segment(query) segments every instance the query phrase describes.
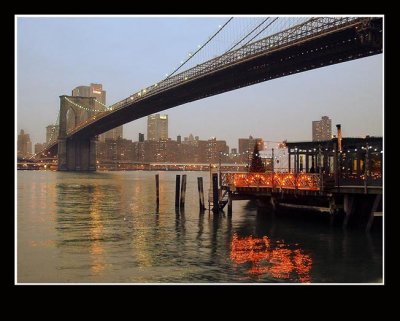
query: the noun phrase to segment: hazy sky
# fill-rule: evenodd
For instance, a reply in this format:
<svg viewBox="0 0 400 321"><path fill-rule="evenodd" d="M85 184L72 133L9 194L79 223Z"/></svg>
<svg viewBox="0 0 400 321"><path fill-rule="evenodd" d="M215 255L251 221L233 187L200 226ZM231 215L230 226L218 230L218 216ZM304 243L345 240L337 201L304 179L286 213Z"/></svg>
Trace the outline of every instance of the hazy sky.
<svg viewBox="0 0 400 321"><path fill-rule="evenodd" d="M59 108L59 95L70 95L73 87L101 82L107 93L107 106L147 86L157 82L174 69L185 56L215 32L220 24L224 23L228 17L132 17L126 18L18 17L17 25L17 130L24 129L31 137L33 144L45 141L45 127L55 122ZM311 140L311 122L326 115L332 118L333 125L341 123L344 136L382 135L383 110L382 105L382 68L383 54L369 57L284 77L183 105L165 111L169 116L169 137L175 140L177 135L187 136L191 133L205 140L214 135L219 139L225 139L230 147L237 147L237 138L251 135L273 141ZM138 140L138 132L146 133L147 117L124 125L124 138Z"/></svg>

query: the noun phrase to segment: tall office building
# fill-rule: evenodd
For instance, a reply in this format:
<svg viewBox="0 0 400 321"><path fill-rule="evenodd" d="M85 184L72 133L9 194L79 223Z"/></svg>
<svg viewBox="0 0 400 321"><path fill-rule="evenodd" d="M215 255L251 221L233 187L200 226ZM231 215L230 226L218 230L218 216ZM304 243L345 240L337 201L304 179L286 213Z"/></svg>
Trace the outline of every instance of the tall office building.
<svg viewBox="0 0 400 321"><path fill-rule="evenodd" d="M143 133L139 133L139 142L144 142L144 134Z"/></svg>
<svg viewBox="0 0 400 321"><path fill-rule="evenodd" d="M25 134L24 130L21 129L19 136L18 134L17 145L17 151L18 157L25 157L29 156L32 152L32 145L30 140L30 136L29 134Z"/></svg>
<svg viewBox="0 0 400 321"><path fill-rule="evenodd" d="M95 97L100 103L105 104L106 104L106 93L107 92L102 89L102 84L97 84L91 83L90 86L79 86L72 90L72 96L87 97Z"/></svg>
<svg viewBox="0 0 400 321"><path fill-rule="evenodd" d="M168 139L168 115L153 114L148 116L147 129L147 139L151 141L166 140Z"/></svg>
<svg viewBox="0 0 400 321"><path fill-rule="evenodd" d="M312 124L312 140L315 141L321 141L330 140L332 137L332 130L331 119L327 116L322 116L321 120L319 121L313 121Z"/></svg>
<svg viewBox="0 0 400 321"><path fill-rule="evenodd" d="M46 128L46 144L47 144L51 141L53 142L57 140L59 132L59 125L48 125Z"/></svg>
<svg viewBox="0 0 400 321"><path fill-rule="evenodd" d="M72 90L72 96L89 97L95 97L101 104L99 105L105 109L102 105L106 105L106 91L102 89L102 84L91 83L90 86L79 86ZM103 134L99 135L99 140L104 143L106 138L117 140L116 139L123 137L123 126L120 126L108 131Z"/></svg>
<svg viewBox="0 0 400 321"><path fill-rule="evenodd" d="M44 144L38 143L37 142L34 146L34 153L37 154L43 150L44 146Z"/></svg>

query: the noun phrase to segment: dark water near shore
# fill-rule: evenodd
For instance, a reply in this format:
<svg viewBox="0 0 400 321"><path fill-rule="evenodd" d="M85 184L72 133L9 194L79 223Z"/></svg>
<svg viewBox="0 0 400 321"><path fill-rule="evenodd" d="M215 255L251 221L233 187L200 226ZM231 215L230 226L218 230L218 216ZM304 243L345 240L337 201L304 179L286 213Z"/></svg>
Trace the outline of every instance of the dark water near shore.
<svg viewBox="0 0 400 321"><path fill-rule="evenodd" d="M184 172L160 172L160 205L157 212L155 201L155 172L122 172L68 173L44 171L17 171L17 281L24 283L38 282L81 283L180 283L184 282L273 283L325 283L348 282L357 283L382 282L382 233L376 228L373 233L367 234L362 231L343 231L339 228L331 228L325 219L310 220L284 217L273 218L258 209L254 203L247 201L234 201L232 219L228 215L199 214L197 186L197 176L203 176L206 201L209 180L207 172L186 172L188 178L185 211L177 214L174 207L175 189L175 175Z"/></svg>

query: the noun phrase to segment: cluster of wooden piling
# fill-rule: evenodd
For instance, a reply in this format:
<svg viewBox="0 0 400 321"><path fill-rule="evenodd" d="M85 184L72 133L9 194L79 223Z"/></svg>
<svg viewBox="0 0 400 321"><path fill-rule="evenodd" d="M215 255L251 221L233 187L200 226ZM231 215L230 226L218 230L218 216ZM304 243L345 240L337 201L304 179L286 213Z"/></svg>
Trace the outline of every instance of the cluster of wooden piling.
<svg viewBox="0 0 400 321"><path fill-rule="evenodd" d="M186 183L187 180L187 175L183 173L182 178L182 185L180 175L176 175L176 179L175 200L175 209L183 211L185 206ZM199 203L199 207L200 211L205 211L204 200L203 177L198 177L197 179L198 183Z"/></svg>
<svg viewBox="0 0 400 321"><path fill-rule="evenodd" d="M178 212L179 210L183 211L185 207L185 199L186 189L187 175L183 173L181 181L181 175L176 175L175 200L175 208ZM199 199L199 207L200 213L206 209L204 201L204 197L203 178L198 176L197 180ZM156 202L157 210L159 207L159 174L155 174L156 186ZM213 177L213 183L215 179L217 183L216 186L216 191L214 188L214 202L215 200L218 208L218 176Z"/></svg>
<svg viewBox="0 0 400 321"><path fill-rule="evenodd" d="M176 175L176 181L175 200L175 209L183 211L185 206L186 183L186 181L187 175L185 174L183 175L182 176L182 185L181 182L181 177L180 175Z"/></svg>

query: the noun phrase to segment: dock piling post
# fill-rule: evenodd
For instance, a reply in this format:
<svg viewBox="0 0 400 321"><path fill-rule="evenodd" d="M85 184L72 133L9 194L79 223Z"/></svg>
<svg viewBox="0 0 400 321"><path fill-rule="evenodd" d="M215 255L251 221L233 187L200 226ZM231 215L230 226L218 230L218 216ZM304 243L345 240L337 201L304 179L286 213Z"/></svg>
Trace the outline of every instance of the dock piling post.
<svg viewBox="0 0 400 321"><path fill-rule="evenodd" d="M204 201L204 196L203 183L203 179L202 177L198 177L197 180L198 180L198 184L199 200L199 207L200 211L204 211L205 210Z"/></svg>
<svg viewBox="0 0 400 321"><path fill-rule="evenodd" d="M218 175L219 174L216 173L212 174L212 179L213 197L213 211L214 213L218 213L219 211L219 204L218 180Z"/></svg>
<svg viewBox="0 0 400 321"><path fill-rule="evenodd" d="M366 228L366 232L369 232L372 226L374 218L374 213L377 209L380 201L382 197L382 195L378 194L375 197L375 199L373 205L371 209L370 216L367 223Z"/></svg>
<svg viewBox="0 0 400 321"><path fill-rule="evenodd" d="M230 190L228 193L228 217L231 217L232 215L232 193Z"/></svg>
<svg viewBox="0 0 400 321"><path fill-rule="evenodd" d="M179 208L180 192L180 175L176 175L176 185L175 202L175 208L177 209Z"/></svg>
<svg viewBox="0 0 400 321"><path fill-rule="evenodd" d="M181 210L184 209L185 205L185 200L186 184L186 179L187 175L185 174L183 175L182 176L181 192L180 197L180 206Z"/></svg>
<svg viewBox="0 0 400 321"><path fill-rule="evenodd" d="M159 174L157 174L155 175L156 185L156 203L158 209L159 206Z"/></svg>
<svg viewBox="0 0 400 321"><path fill-rule="evenodd" d="M353 211L354 197L355 196L350 196L349 194L345 194L344 197L344 202L343 207L345 214L345 218L343 222L343 229L346 229L348 225L349 221Z"/></svg>
<svg viewBox="0 0 400 321"><path fill-rule="evenodd" d="M275 196L271 196L270 201L270 202L272 206L273 211L274 213L277 209L277 204L278 206L277 202L278 202Z"/></svg>

